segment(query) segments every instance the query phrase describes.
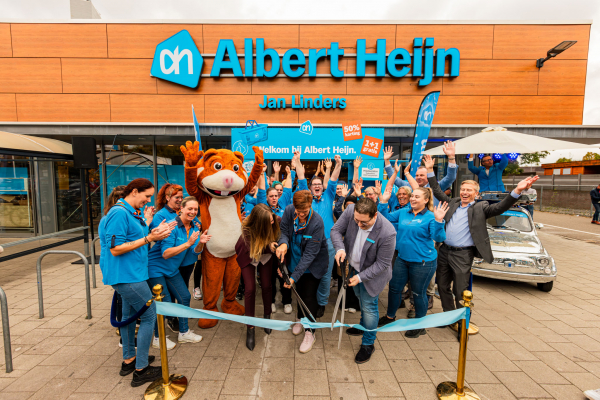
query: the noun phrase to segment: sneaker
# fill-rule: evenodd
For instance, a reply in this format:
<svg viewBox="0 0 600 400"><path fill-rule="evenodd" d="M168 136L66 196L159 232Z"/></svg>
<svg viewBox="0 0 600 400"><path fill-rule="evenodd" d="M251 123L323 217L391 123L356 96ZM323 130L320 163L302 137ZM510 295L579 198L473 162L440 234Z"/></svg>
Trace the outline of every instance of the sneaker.
<svg viewBox="0 0 600 400"><path fill-rule="evenodd" d="M201 289L198 287L194 289L194 299L197 300L201 300L203 298Z"/></svg>
<svg viewBox="0 0 600 400"><path fill-rule="evenodd" d="M428 309L432 309L433 307L434 302L434 298L433 296L429 296L428 299Z"/></svg>
<svg viewBox="0 0 600 400"><path fill-rule="evenodd" d="M354 308L349 308L346 310L350 313L356 313L356 309Z"/></svg>
<svg viewBox="0 0 600 400"><path fill-rule="evenodd" d="M134 343L136 350L137 348L137 335L134 339ZM122 348L123 346L122 342L122 338L120 338L119 347Z"/></svg>
<svg viewBox="0 0 600 400"><path fill-rule="evenodd" d="M274 303L271 304L271 309L272 313L276 313L277 311L276 304Z"/></svg>
<svg viewBox="0 0 600 400"><path fill-rule="evenodd" d="M300 335L304 329L303 325L297 320L296 324L293 325L292 329L292 333L297 336L298 335Z"/></svg>
<svg viewBox="0 0 600 400"><path fill-rule="evenodd" d="M175 333L179 333L179 323L178 318L167 318L167 325L172 332Z"/></svg>
<svg viewBox="0 0 600 400"><path fill-rule="evenodd" d="M135 360L127 365L125 362L122 362L120 373L121 376L126 376L135 371ZM148 358L148 364L150 364L155 361L155 356L153 355L149 355Z"/></svg>
<svg viewBox="0 0 600 400"><path fill-rule="evenodd" d="M365 332L361 330L353 327L349 327L351 328L347 328L346 333L351 336L362 336L364 333Z"/></svg>
<svg viewBox="0 0 600 400"><path fill-rule="evenodd" d="M311 350L314 343L316 339L314 335L310 330L306 330L308 331L305 331L305 336L301 344L299 349L300 353L307 353Z"/></svg>
<svg viewBox="0 0 600 400"><path fill-rule="evenodd" d="M415 318L416 314L416 312L413 304L412 303L408 311L407 318Z"/></svg>
<svg viewBox="0 0 600 400"><path fill-rule="evenodd" d="M357 364L361 364L366 362L370 360L371 357L375 350L375 349L374 345L361 345L360 349L356 356L355 357L355 361Z"/></svg>
<svg viewBox="0 0 600 400"><path fill-rule="evenodd" d="M178 342L181 343L197 343L201 341L203 339L201 335L195 334L192 329L188 329L188 331L184 333L179 332L178 338Z"/></svg>
<svg viewBox="0 0 600 400"><path fill-rule="evenodd" d="M405 337L410 338L418 338L419 336L427 334L425 329L417 329L415 330L410 330L406 331L405 336Z"/></svg>
<svg viewBox="0 0 600 400"><path fill-rule="evenodd" d="M162 368L159 366L153 367L155 366L148 366L140 371L134 371L132 380L131 385L133 387L137 387L149 382L153 382L158 379L162 377Z"/></svg>
<svg viewBox="0 0 600 400"><path fill-rule="evenodd" d="M384 316L380 318L378 323L378 327L381 327L386 325L395 321L396 318L391 319L386 316Z"/></svg>
<svg viewBox="0 0 600 400"><path fill-rule="evenodd" d="M595 389L597 390L588 390L584 392L584 394L588 399L593 400L600 400L600 389Z"/></svg>
<svg viewBox="0 0 600 400"><path fill-rule="evenodd" d="M176 345L176 343L172 342L167 336L166 338L166 342L167 350L172 350ZM158 336L153 338L152 347L159 349L160 348L160 344Z"/></svg>
<svg viewBox="0 0 600 400"><path fill-rule="evenodd" d="M284 307L284 313L287 314L291 314L292 312L292 305L290 304L285 304Z"/></svg>

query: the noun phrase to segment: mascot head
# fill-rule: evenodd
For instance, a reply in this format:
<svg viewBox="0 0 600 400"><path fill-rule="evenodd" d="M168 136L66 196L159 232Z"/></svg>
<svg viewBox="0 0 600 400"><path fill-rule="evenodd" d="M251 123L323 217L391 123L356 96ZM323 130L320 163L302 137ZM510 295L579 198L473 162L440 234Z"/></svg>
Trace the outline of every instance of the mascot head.
<svg viewBox="0 0 600 400"><path fill-rule="evenodd" d="M248 180L248 176L243 166L244 156L239 152L235 152L225 149L209 149L204 154L199 164L197 182L199 188L208 194L215 198L225 198L234 195L244 188Z"/></svg>

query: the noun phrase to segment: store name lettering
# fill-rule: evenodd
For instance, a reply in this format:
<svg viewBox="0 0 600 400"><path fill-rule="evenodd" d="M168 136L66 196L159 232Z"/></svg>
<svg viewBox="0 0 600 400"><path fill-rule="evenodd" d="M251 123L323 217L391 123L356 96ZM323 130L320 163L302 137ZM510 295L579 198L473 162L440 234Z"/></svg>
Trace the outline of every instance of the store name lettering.
<svg viewBox="0 0 600 400"><path fill-rule="evenodd" d="M221 39L217 51L210 75L212 77L219 77L223 70L232 71L235 77L254 77L253 52L255 47L256 68L256 77L276 77L281 69L286 76L293 78L301 77L307 73L309 77L317 77L317 62L321 59L330 58L330 75L337 78L344 78L344 71L339 69L339 62L344 53L344 49L340 49L338 42L331 42L329 49L308 49L308 59L302 50L295 48L287 50L281 58L275 49L265 48L264 39L257 37L255 46L252 39L245 39L244 68L243 72L233 39ZM376 63L376 77L384 77L387 73L393 77L405 77L412 70L412 77L422 77L419 81L420 86L428 85L432 81L432 77L444 77L446 60L450 59L450 77L459 76L460 68L460 52L457 48L443 49L436 49L434 58L434 38L415 38L413 42L414 48L412 56L406 49L396 48L386 56L386 39L377 39L376 52L366 52L366 39L357 39L356 68L356 77L365 77L367 63ZM266 69L266 59L270 59L270 67Z"/></svg>
<svg viewBox="0 0 600 400"><path fill-rule="evenodd" d="M292 94L291 108L296 109L304 109L308 108L319 109L333 109L337 108L342 109L346 108L346 98L330 98L320 95L314 98L306 97L306 98L301 94L297 96ZM282 108L289 108L285 98L277 98L264 95L263 103L258 106L263 109L267 108L271 109Z"/></svg>

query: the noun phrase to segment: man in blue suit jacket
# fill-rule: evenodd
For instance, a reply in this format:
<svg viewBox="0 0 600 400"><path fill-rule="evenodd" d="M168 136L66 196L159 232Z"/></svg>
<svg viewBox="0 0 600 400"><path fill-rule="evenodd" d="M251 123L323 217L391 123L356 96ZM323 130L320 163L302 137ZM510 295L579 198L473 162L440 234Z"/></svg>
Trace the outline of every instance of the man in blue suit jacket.
<svg viewBox="0 0 600 400"><path fill-rule="evenodd" d="M502 154L501 162L494 164L492 156L488 155L484 156L481 160L481 167L475 167L473 161L473 154L470 155L468 163L468 169L479 178L480 192L491 191L496 191L505 192L505 188L502 181L502 175L504 170L508 164L508 158L506 154ZM443 187L442 190L446 190Z"/></svg>

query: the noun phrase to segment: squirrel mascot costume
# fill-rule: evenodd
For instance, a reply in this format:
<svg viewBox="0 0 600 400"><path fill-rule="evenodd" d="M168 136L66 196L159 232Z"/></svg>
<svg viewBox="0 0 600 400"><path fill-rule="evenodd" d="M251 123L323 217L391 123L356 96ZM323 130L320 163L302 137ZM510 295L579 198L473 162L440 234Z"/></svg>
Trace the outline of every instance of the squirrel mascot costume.
<svg viewBox="0 0 600 400"><path fill-rule="evenodd" d="M235 299L241 275L241 271L236 258L235 245L241 234L241 222L240 203L244 197L257 183L262 174L263 164L263 151L254 146L255 162L249 177L243 166L244 158L242 153L224 149L210 149L205 152L199 150L199 143L187 141L185 147L181 145L181 150L185 157L185 185L187 192L198 199L202 227L212 237L202 254L202 287L204 298L204 310L218 311L217 304L223 286L224 298L221 304L222 312L243 316L245 309ZM199 319L198 326L204 329L214 327L219 320L213 319Z"/></svg>

